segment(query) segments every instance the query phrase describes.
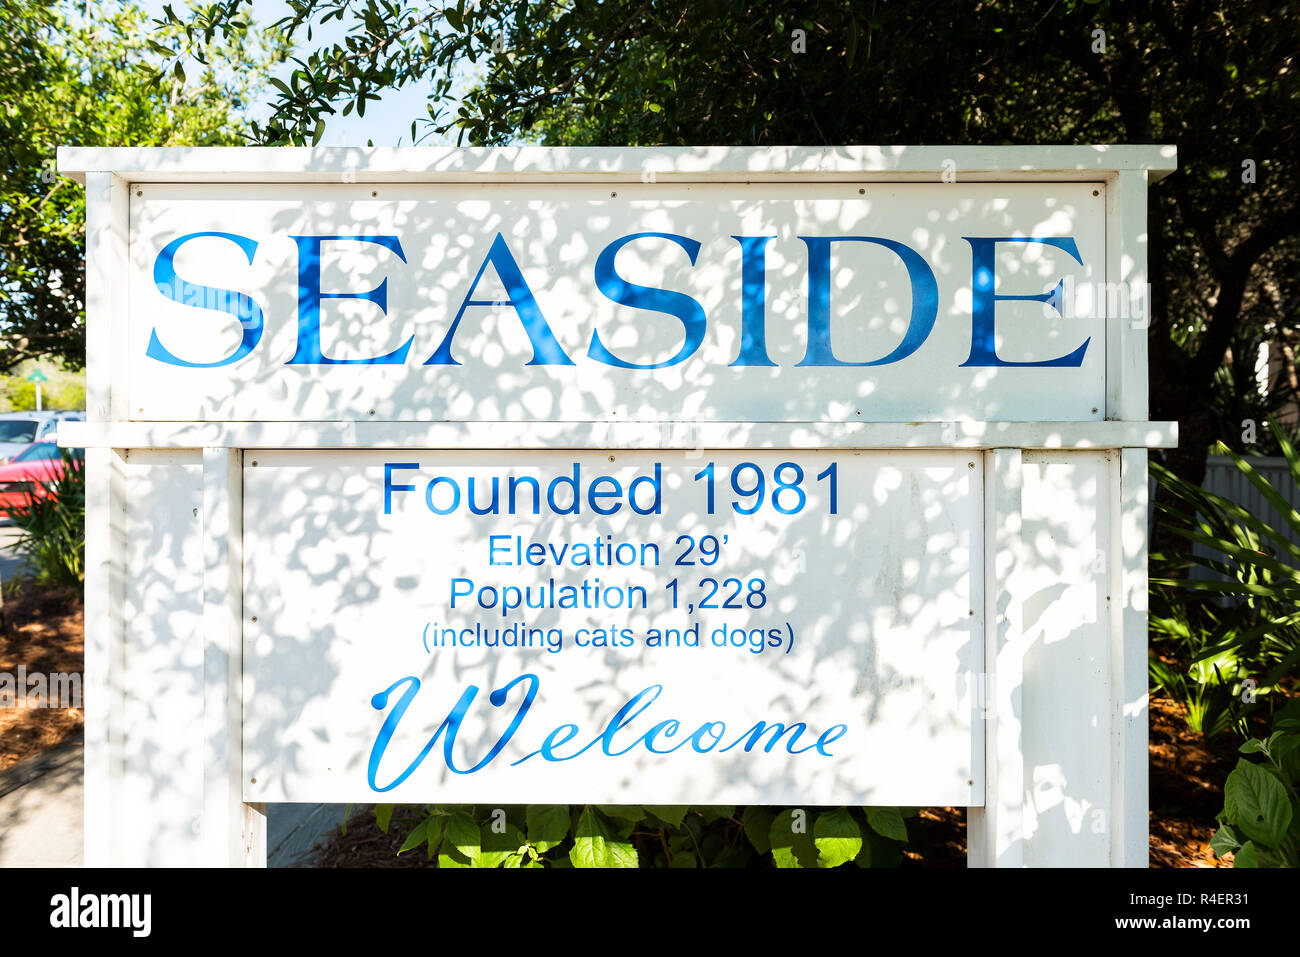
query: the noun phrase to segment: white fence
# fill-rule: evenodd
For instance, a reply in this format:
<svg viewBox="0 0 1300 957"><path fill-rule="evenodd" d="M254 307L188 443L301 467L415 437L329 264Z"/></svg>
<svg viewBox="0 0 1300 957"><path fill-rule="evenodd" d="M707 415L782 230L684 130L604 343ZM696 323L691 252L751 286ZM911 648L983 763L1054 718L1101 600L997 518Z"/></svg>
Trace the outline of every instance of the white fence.
<svg viewBox="0 0 1300 957"><path fill-rule="evenodd" d="M1229 456L1209 456L1203 488L1235 503L1283 534L1296 545L1300 545L1300 537ZM1300 486L1292 478L1286 459L1281 457L1250 456L1245 459L1257 473L1267 480L1292 507L1300 511ZM1212 551L1197 544L1193 554L1212 558ZM1207 577L1210 573L1201 566L1192 571L1196 577ZM1153 528L1159 512L1153 507L1148 516ZM1150 482L1151 501L1155 502L1156 484L1153 478Z"/></svg>

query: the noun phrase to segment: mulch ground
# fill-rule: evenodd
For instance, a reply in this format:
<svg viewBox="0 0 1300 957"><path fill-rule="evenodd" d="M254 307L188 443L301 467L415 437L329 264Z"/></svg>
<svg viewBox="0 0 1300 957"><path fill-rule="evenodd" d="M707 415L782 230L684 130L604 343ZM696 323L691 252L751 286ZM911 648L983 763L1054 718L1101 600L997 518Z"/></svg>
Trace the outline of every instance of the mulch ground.
<svg viewBox="0 0 1300 957"><path fill-rule="evenodd" d="M1217 737L1213 751L1201 735L1188 729L1183 706L1169 698L1153 696L1150 701L1150 846L1150 866L1154 868L1231 867L1231 856L1218 860L1207 845L1218 827L1215 817L1223 808L1223 784L1239 757L1233 737L1224 735Z"/></svg>
<svg viewBox="0 0 1300 957"><path fill-rule="evenodd" d="M81 597L77 592L29 590L4 601L4 629L0 636L0 672L17 677L19 665L25 665L28 674L80 674L83 668L84 646L84 621ZM40 753L61 743L79 738L83 732L83 708L56 708L0 707L0 772L28 757Z"/></svg>
<svg viewBox="0 0 1300 957"><path fill-rule="evenodd" d="M1165 697L1152 697L1150 717L1150 865L1157 868L1230 866L1230 860L1217 860L1207 845L1216 828L1214 817L1223 807L1222 784L1238 759L1231 739L1222 736L1211 749L1200 735L1187 729L1182 706ZM0 672L15 674L22 663L29 673L80 673L83 666L84 617L79 593L30 590L4 601L5 630L0 635ZM396 854L410 826L402 818L417 812L399 807L387 835L376 827L371 805L355 808L345 835L341 829L317 848L309 862L316 867L429 867L420 851ZM27 708L0 708L0 770L82 734L83 709ZM907 823L911 840L903 855L903 867L964 867L966 863L966 812L964 808L925 808Z"/></svg>

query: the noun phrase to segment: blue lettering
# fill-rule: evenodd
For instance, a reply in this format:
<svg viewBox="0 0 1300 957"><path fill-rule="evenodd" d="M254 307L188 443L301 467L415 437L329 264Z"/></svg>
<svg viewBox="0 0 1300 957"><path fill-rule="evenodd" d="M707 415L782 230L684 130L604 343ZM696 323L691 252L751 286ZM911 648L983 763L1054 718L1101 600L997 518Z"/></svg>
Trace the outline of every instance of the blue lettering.
<svg viewBox="0 0 1300 957"><path fill-rule="evenodd" d="M413 336L397 349L383 356L359 359L336 359L322 355L319 305L323 299L359 299L375 303L383 313L387 313L387 278L375 289L365 293L345 292L323 293L320 288L321 276L320 253L322 244L327 241L350 241L376 244L392 251L402 262L406 262L398 237L389 235L367 236L326 235L322 236L290 236L297 243L299 263L298 305L298 339L295 354L286 364L335 365L355 364L368 365L403 363L413 341Z"/></svg>
<svg viewBox="0 0 1300 957"><path fill-rule="evenodd" d="M742 247L742 303L741 344L738 356L730 366L776 366L767 353L765 333L765 252L767 244L776 236L733 236Z"/></svg>
<svg viewBox="0 0 1300 957"><path fill-rule="evenodd" d="M595 279L598 289L608 298L618 304L671 315L682 323L685 339L678 352L670 359L656 363L642 364L628 362L611 354L601 340L598 331L594 329L588 352L590 357L614 367L628 369L655 369L668 367L682 362L697 350L702 342L707 328L707 316L699 302L686 294L627 282L618 275L615 266L616 253L627 243L641 238L662 238L674 242L687 252L691 265L695 264L701 245L698 241L672 233L647 232L627 235L609 244L599 255L595 268Z"/></svg>
<svg viewBox="0 0 1300 957"><path fill-rule="evenodd" d="M1059 313L1061 282L1050 292L1040 294L1002 295L995 293L995 275L996 243L1037 243L1056 247L1066 252L1082 265L1082 260L1073 238L987 237L962 237L972 246L972 344L970 356L960 367L1080 367L1091 337L1070 354L1049 360L1027 361L1006 361L997 356L995 338L995 306L998 301L1030 301L1050 303Z"/></svg>
<svg viewBox="0 0 1300 957"><path fill-rule="evenodd" d="M793 732L787 744L787 753L798 754L813 749L816 744L800 749L795 748L796 741L806 729L806 725L800 721L787 727L778 721L769 725L763 721L759 721L728 746L721 748L722 753L739 746L748 734L748 740L744 747L745 752L752 751L765 731L773 732L764 748L764 753L770 753L783 735L789 732Z"/></svg>
<svg viewBox="0 0 1300 957"><path fill-rule="evenodd" d="M848 729L846 725L842 724L838 724L829 728L820 735L815 743L815 747L819 754L829 757L833 756L824 747L846 734Z"/></svg>
<svg viewBox="0 0 1300 957"><path fill-rule="evenodd" d="M240 320L243 329L240 344L228 357L212 362L193 362L178 358L162 345L155 328L151 332L145 356L164 363L189 368L216 368L234 363L251 353L260 340L264 323L263 312L259 305L248 296L231 290L191 283L178 277L174 268L174 256L183 244L195 238L212 237L227 239L239 246L251 266L258 243L245 236L222 232L195 232L177 238L162 249L156 258L153 273L156 286L163 295L179 303L226 313Z"/></svg>
<svg viewBox="0 0 1300 957"><path fill-rule="evenodd" d="M520 682L528 682L528 688L510 724L486 754L472 767L462 770L456 766L453 754L456 735L479 689L473 685L467 686L457 703L414 760L392 783L381 787L377 782L378 767L394 732L420 687L419 679L413 676L404 677L371 699L374 710L382 710L395 690L404 683L408 685L398 702L386 717L373 745L368 764L368 782L373 791L384 792L396 788L421 764L435 745L439 737L443 737L443 756L447 768L457 774L472 774L487 766L503 749L517 730L535 699L539 686L539 679L534 674L523 674L490 693L489 701L497 709L505 704L510 691Z"/></svg>
<svg viewBox="0 0 1300 957"><path fill-rule="evenodd" d="M800 236L808 248L808 332L806 354L796 366L874 366L890 364L910 356L924 343L933 329L938 309L938 291L935 276L923 257L907 245L890 239L862 236L816 237ZM897 254L907 268L912 294L912 309L906 334L897 347L883 358L860 362L845 362L836 358L831 345L830 274L830 258L832 243L848 241L877 244Z"/></svg>
<svg viewBox="0 0 1300 957"><path fill-rule="evenodd" d="M429 482L426 488L426 503L429 510L439 515L445 515L450 514L456 510L460 504L461 494L459 485L452 479L446 476L438 476ZM435 486L446 483L452 490L452 503L444 509L434 505L433 498Z"/></svg>
<svg viewBox="0 0 1300 957"><path fill-rule="evenodd" d="M533 753L540 753L545 760L555 762L568 760L582 753L581 751L567 757L554 754L554 748L567 742L579 733L579 727L574 724L566 724L553 729L547 736L538 752ZM563 733L563 737L559 736Z"/></svg>
<svg viewBox="0 0 1300 957"><path fill-rule="evenodd" d="M485 306L508 305L514 308L532 345L533 355L527 365L574 365L555 338L502 235L498 232L465 297L461 304L445 337L435 352L424 365L460 365L451 354L452 342L467 308L471 306ZM489 262L493 265L509 296L507 301L477 300L472 298Z"/></svg>
<svg viewBox="0 0 1300 957"><path fill-rule="evenodd" d="M410 470L419 468L419 463L384 463L384 514L391 514L392 500L392 491L414 491L415 485L398 485L392 483L392 472L397 469L405 469Z"/></svg>
<svg viewBox="0 0 1300 957"><path fill-rule="evenodd" d="M670 753L690 742L689 738L680 742L672 747L662 750L654 747L654 738L660 734L669 737L675 736L680 724L676 719L669 719L658 723L645 733L640 740L644 742L647 751L658 754L665 754Z"/></svg>
<svg viewBox="0 0 1300 957"><path fill-rule="evenodd" d="M606 476L602 476L593 480L588 491L588 500L591 509L598 514L607 515L613 514L620 510L622 503L617 501L607 508L600 506L599 500L604 499L619 498L622 494L622 487L616 479ZM603 483L607 483L612 487L605 492L598 489Z"/></svg>
<svg viewBox="0 0 1300 957"><path fill-rule="evenodd" d="M720 742L725 731L725 723L716 721L701 726L692 735L690 739L693 749L699 753L707 753ZM714 738L706 747L701 737L706 733Z"/></svg>

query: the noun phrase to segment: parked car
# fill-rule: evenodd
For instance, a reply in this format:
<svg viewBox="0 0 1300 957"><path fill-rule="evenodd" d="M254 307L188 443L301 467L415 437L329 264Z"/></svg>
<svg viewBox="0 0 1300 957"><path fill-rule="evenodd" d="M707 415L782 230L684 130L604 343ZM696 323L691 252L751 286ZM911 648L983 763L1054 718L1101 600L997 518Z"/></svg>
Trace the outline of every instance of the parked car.
<svg viewBox="0 0 1300 957"><path fill-rule="evenodd" d="M33 411L4 413L0 414L0 465L13 461L14 457L32 443L49 440L53 442L59 421L85 421L85 411L51 411Z"/></svg>
<svg viewBox="0 0 1300 957"><path fill-rule="evenodd" d="M26 507L32 499L44 497L47 493L42 484L52 481L64 473L64 461L60 449L54 441L43 441L30 444L5 465L0 465L0 517L4 517L3 509ZM83 454L82 449L71 449L76 461L81 461Z"/></svg>

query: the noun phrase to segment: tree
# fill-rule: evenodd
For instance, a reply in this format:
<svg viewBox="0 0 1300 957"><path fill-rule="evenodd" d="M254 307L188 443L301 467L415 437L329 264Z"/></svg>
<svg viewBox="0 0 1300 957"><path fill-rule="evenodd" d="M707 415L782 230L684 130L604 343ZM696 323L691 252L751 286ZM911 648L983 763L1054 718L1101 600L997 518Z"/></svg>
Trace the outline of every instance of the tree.
<svg viewBox="0 0 1300 957"><path fill-rule="evenodd" d="M272 120L251 130L256 141L270 144L318 142L330 116L363 109L382 89L430 83L426 132L455 132L472 144L501 144L524 135L571 145L828 145L854 143L1174 143L1181 168L1150 192L1151 356L1152 416L1181 421L1183 441L1166 463L1190 481L1202 480L1209 446L1219 438L1240 446L1245 435L1223 435L1224 401L1253 376L1252 346L1269 339L1286 352L1288 366L1277 385L1295 391L1293 348L1300 335L1300 130L1294 11L1285 4L1260 0L1065 0L1049 6L1024 0L984 0L966 7L930 0L893 4L828 5L786 0L755 6L729 0L647 0L641 3L463 2L444 8L365 0L295 0L278 29L295 38L327 19L346 22L347 37L308 54L278 91ZM247 0L226 0L185 21L170 12L167 27L184 32L188 47L172 46L173 56L209 55ZM483 81L463 96L454 92L453 69L465 58L485 66Z"/></svg>
<svg viewBox="0 0 1300 957"><path fill-rule="evenodd" d="M266 45L247 30L232 29L227 38L226 64L207 68L187 83L157 84L157 61L149 46L148 17L132 4L90 9L93 19L62 3L0 0L0 145L5 157L0 205L0 372L10 371L24 360L50 355L77 369L84 365L84 191L74 182L57 174L54 156L59 145L227 145L242 142L243 112L270 62L281 56L278 40Z"/></svg>

